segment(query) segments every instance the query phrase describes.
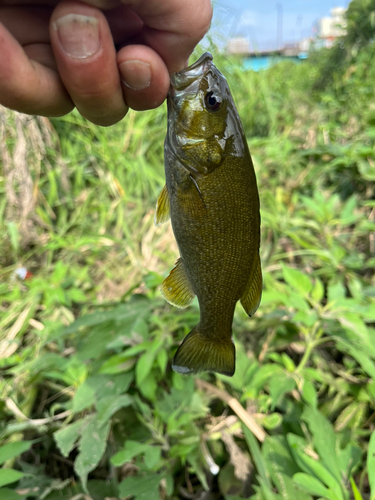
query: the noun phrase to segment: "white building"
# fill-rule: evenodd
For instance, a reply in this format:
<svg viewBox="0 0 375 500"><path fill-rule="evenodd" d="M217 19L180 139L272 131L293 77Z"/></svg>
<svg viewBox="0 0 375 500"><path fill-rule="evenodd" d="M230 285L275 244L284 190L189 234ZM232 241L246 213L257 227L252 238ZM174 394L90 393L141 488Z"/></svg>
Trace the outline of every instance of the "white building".
<svg viewBox="0 0 375 500"><path fill-rule="evenodd" d="M320 19L317 24L317 35L319 38L326 39L333 41L336 38L345 35L346 21L344 16L346 11L346 9L342 7L335 7L330 12L332 17L325 17Z"/></svg>
<svg viewBox="0 0 375 500"><path fill-rule="evenodd" d="M227 52L230 54L246 54L250 52L250 48L249 41L247 38L241 37L233 37L235 38L231 38L228 42L227 48Z"/></svg>

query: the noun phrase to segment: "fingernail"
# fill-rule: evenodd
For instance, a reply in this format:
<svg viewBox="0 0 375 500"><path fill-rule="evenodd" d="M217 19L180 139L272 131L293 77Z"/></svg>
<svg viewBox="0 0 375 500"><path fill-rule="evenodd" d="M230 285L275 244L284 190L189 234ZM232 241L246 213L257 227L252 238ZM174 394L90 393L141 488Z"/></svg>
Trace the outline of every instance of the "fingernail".
<svg viewBox="0 0 375 500"><path fill-rule="evenodd" d="M119 67L123 83L128 87L133 90L143 90L149 86L151 81L151 68L150 64L141 61L135 60L132 60L121 63Z"/></svg>
<svg viewBox="0 0 375 500"><path fill-rule="evenodd" d="M60 43L65 53L72 58L84 59L93 55L100 49L99 28L99 21L94 17L90 17L77 14L69 14L58 19L53 26L57 32Z"/></svg>

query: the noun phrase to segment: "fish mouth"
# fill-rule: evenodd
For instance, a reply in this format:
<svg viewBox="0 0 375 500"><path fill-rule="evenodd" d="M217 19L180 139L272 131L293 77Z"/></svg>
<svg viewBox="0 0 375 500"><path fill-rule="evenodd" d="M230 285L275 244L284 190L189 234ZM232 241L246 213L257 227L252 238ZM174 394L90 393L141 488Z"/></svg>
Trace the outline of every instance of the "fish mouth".
<svg viewBox="0 0 375 500"><path fill-rule="evenodd" d="M207 71L212 63L213 57L210 52L205 52L198 60L188 67L184 69L179 72L175 73L170 77L171 85L169 93L171 97L177 97L179 93L184 91L185 89L201 79L201 78Z"/></svg>

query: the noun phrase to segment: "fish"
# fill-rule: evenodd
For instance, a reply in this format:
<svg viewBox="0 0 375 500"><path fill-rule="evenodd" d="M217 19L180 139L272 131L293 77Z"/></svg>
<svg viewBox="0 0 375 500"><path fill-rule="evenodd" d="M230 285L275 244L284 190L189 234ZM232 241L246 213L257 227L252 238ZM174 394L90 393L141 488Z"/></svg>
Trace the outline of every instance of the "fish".
<svg viewBox="0 0 375 500"><path fill-rule="evenodd" d="M194 64L171 76L171 85L167 98L168 124L164 148L164 160L166 183L157 201L155 216L155 225L163 224L170 219L180 255L173 269L160 287L161 293L169 303L179 308L186 308L197 297L200 310L200 320L197 326L186 336L173 358L172 369L182 374L195 374L205 370L231 376L235 373L235 348L232 337L232 325L236 304L239 300L248 315L252 316L258 308L262 291L262 274L259 254L260 240L260 213L258 189L253 165L243 128L226 79L214 65L212 55L207 51Z"/></svg>

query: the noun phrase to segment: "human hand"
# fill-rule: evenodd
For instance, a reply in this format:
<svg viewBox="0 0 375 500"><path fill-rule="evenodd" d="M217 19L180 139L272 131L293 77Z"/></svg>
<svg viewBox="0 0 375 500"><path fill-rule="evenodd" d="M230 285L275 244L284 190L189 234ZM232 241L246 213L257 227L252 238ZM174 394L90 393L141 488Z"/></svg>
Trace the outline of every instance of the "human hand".
<svg viewBox="0 0 375 500"><path fill-rule="evenodd" d="M88 0L84 3L72 0L0 0L0 104L23 113L50 116L62 116L76 107L83 116L95 124L107 126L117 122L124 117L129 107L136 110L152 109L160 105L166 97L169 87L169 74L182 69L195 46L208 30L212 14L210 0Z"/></svg>

